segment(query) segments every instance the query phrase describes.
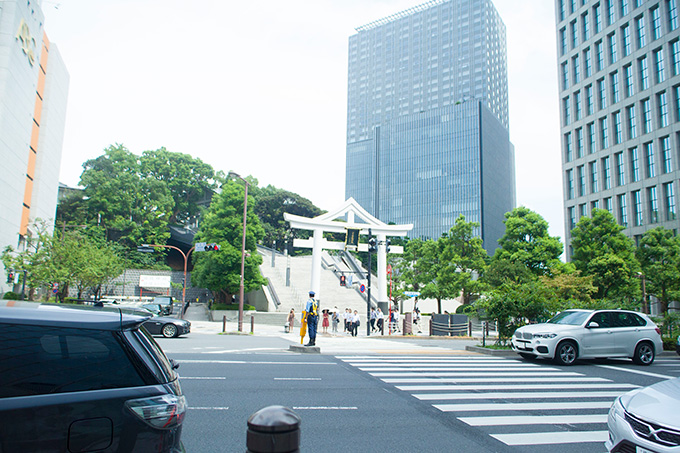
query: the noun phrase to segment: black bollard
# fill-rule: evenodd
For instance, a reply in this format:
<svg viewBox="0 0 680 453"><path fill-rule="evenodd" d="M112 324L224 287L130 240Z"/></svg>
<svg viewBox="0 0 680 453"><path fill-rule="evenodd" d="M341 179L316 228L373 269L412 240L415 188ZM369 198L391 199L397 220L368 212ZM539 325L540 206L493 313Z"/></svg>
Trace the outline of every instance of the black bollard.
<svg viewBox="0 0 680 453"><path fill-rule="evenodd" d="M295 453L299 452L300 438L300 426L301 420L299 416L289 408L282 406L268 406L256 412L250 416L247 423L248 427L247 434L247 453Z"/></svg>

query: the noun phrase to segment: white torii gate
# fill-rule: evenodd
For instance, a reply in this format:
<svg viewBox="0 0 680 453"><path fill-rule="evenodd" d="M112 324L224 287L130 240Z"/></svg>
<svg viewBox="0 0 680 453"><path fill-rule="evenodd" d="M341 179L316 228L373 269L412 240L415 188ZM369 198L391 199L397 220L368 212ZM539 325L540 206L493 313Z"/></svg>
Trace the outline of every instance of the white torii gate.
<svg viewBox="0 0 680 453"><path fill-rule="evenodd" d="M313 231L313 237L308 239L295 239L293 246L301 248L313 248L310 290L319 293L320 287L321 263L321 254L323 249L338 250L344 250L345 242L331 242L322 237L324 232L342 233L350 229L360 230L361 235L369 235L369 228L376 238L378 263L377 267L378 281L376 299L380 302L388 302L387 287L386 237L391 236L404 236L413 228L413 224L401 225L388 225L371 215L352 198L348 198L342 206L334 211L312 218L308 218L287 213L284 213L284 218L293 228ZM403 246L390 246L390 253L403 253ZM358 243L358 251L368 252L368 243ZM346 221L335 221L342 218Z"/></svg>

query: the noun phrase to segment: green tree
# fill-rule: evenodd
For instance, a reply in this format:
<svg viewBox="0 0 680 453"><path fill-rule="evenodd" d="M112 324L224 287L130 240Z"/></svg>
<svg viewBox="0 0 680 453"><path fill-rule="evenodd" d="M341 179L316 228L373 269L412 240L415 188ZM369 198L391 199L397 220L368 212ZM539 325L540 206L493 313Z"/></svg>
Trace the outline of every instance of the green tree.
<svg viewBox="0 0 680 453"><path fill-rule="evenodd" d="M241 256L243 225L244 188L242 182L230 180L223 185L221 193L214 197L195 238L195 242L214 242L220 244L220 252L202 252L191 254L194 266L191 276L193 286L206 287L215 293L219 302L226 302L230 300L230 296L239 293L240 282ZM248 254L245 261L244 286L246 292L259 289L265 282L259 271L259 266L263 261L256 248L258 242L264 235L264 230L255 214L249 197L247 216L246 247Z"/></svg>
<svg viewBox="0 0 680 453"><path fill-rule="evenodd" d="M639 294L639 283L635 278L639 265L635 256L635 250L633 241L622 233L623 227L618 225L612 214L606 210L593 209L592 218L582 217L572 231L572 264L584 275L591 275L597 290L596 298L600 299L607 298L630 298Z"/></svg>
<svg viewBox="0 0 680 453"><path fill-rule="evenodd" d="M519 207L505 214L505 232L499 241L500 246L496 251L493 257L494 261L505 260L516 263L521 263L533 274L537 276L544 275L550 275L562 266L559 258L563 251L562 243L558 237L553 237L548 234L548 223L537 213L525 207Z"/></svg>
<svg viewBox="0 0 680 453"><path fill-rule="evenodd" d="M680 298L680 238L674 235L673 231L660 227L646 231L640 241L636 254L646 280L646 289L648 293L654 295L659 301L661 314L667 314L669 303Z"/></svg>
<svg viewBox="0 0 680 453"><path fill-rule="evenodd" d="M458 295L452 279L450 273L455 271L451 261L443 256L443 250L445 245L443 239L436 240L429 240L424 241L420 250L421 254L415 264L421 298L437 300L438 313L442 313L442 300L456 297Z"/></svg>

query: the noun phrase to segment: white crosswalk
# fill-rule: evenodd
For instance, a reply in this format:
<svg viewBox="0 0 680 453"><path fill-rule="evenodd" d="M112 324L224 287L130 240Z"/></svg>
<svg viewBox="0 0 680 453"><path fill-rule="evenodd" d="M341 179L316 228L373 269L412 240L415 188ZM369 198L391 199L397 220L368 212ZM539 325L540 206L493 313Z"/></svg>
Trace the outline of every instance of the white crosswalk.
<svg viewBox="0 0 680 453"><path fill-rule="evenodd" d="M419 400L428 402L441 411L451 414L470 426L481 427L492 437L510 446L532 446L579 443L603 443L607 437L606 423L608 410L616 397L637 387L631 384L616 383L604 378L586 376L581 373L508 358L480 357L450 357L340 356L341 360L411 395Z"/></svg>

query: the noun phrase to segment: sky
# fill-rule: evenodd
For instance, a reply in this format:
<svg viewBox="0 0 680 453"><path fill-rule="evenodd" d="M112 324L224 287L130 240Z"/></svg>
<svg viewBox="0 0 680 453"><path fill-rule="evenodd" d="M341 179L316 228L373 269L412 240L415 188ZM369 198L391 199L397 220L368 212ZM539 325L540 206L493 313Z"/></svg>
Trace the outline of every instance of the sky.
<svg viewBox="0 0 680 453"><path fill-rule="evenodd" d="M424 3L420 0L191 0L44 0L45 30L52 44L57 46L71 77L60 177L62 184L77 186L84 161L100 156L109 145L122 144L135 154L161 147L200 158L217 170L255 176L262 188L268 184L302 195L324 210L333 210L344 202L348 40L357 27ZM507 28L510 120L510 137L516 152L517 206L526 206L542 215L550 225L550 235L564 237L554 4L553 0L493 0Z"/></svg>

